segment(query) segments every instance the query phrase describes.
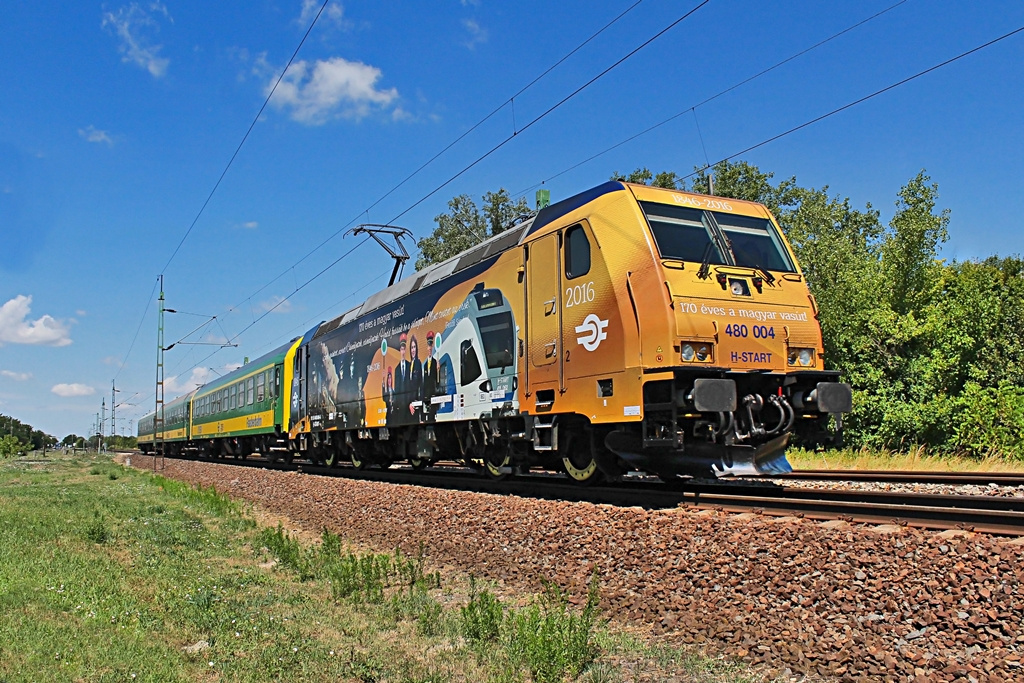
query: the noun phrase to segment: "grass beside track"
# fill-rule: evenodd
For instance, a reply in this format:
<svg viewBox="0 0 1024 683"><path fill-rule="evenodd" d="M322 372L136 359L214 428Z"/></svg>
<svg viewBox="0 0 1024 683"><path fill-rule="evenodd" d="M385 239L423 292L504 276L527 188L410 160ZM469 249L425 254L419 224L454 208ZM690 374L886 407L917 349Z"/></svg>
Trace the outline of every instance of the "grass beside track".
<svg viewBox="0 0 1024 683"><path fill-rule="evenodd" d="M796 448L787 450L787 457L794 469L880 470L893 471L991 472L1014 472L1024 474L1024 461L1015 460L1005 456L995 456L984 458L976 458L954 455L929 454L922 446L903 452L862 448L818 451Z"/></svg>
<svg viewBox="0 0 1024 683"><path fill-rule="evenodd" d="M575 609L554 586L529 600L504 600L469 578L429 573L420 558L391 554L355 553L339 537L324 531L320 544L303 544L281 528L260 528L245 509L219 493L118 466L105 457L82 456L0 461L0 678L5 681L424 681L581 681L607 683L634 680L640 673L683 681L762 681L765 677L738 664L659 644L606 625L597 611L599 582L596 578L588 606Z"/></svg>

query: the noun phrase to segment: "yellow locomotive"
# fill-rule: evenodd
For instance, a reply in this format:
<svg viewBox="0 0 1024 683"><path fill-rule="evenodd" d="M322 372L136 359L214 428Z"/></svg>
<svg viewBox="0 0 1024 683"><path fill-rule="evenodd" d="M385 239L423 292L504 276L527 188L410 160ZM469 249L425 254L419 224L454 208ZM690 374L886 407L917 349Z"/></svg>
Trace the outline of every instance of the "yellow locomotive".
<svg viewBox="0 0 1024 683"><path fill-rule="evenodd" d="M816 305L794 255L767 208L755 203L611 181L544 208L536 215L460 255L412 274L275 352L274 394L287 404L259 429L272 437L251 435L265 450L330 464L346 459L358 467L408 460L415 467L451 459L482 468L496 478L531 468L561 469L580 484L639 470L669 478L679 475L767 474L790 470L784 451L794 435L810 444L836 439L828 426L851 409L851 389L825 367ZM240 453L248 442L235 440L221 448L216 436L203 435L202 453ZM178 451L201 444L192 436ZM218 381L230 385L233 374Z"/></svg>

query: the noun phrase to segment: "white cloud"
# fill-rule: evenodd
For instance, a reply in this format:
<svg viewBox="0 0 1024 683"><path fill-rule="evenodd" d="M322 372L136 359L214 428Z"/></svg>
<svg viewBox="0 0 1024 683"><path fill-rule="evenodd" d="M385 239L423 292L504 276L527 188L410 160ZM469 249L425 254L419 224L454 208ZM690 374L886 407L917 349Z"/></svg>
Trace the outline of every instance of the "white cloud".
<svg viewBox="0 0 1024 683"><path fill-rule="evenodd" d="M476 45L484 43L488 40L488 31L482 27L474 19L463 19L462 24L469 34L469 40L465 44L470 50L475 49Z"/></svg>
<svg viewBox="0 0 1024 683"><path fill-rule="evenodd" d="M121 362L120 358L112 355L113 356L108 356L103 358L101 362L107 365L112 366L120 366Z"/></svg>
<svg viewBox="0 0 1024 683"><path fill-rule="evenodd" d="M257 221L249 221L241 224L241 227L248 229L254 229L258 228L259 224Z"/></svg>
<svg viewBox="0 0 1024 683"><path fill-rule="evenodd" d="M277 109L288 108L293 120L310 125L319 125L338 116L358 120L368 115L375 109L385 109L398 98L398 91L394 88L380 90L375 86L382 74L381 69L358 62L351 62L339 56L326 60L319 60L311 64L303 60L293 64L279 84L271 102ZM265 89L268 94L275 83L272 79Z"/></svg>
<svg viewBox="0 0 1024 683"><path fill-rule="evenodd" d="M62 383L56 385L51 388L52 393L64 397L76 397L89 396L95 394L95 388L79 383Z"/></svg>
<svg viewBox="0 0 1024 683"><path fill-rule="evenodd" d="M0 309L0 347L4 342L11 343L35 345L64 346L72 343L67 326L49 315L45 315L34 321L25 320L29 313L32 297L19 295L5 303Z"/></svg>
<svg viewBox="0 0 1024 683"><path fill-rule="evenodd" d="M0 375L12 379L16 381L25 381L33 377L32 373L28 373L16 372L8 370L0 370Z"/></svg>
<svg viewBox="0 0 1024 683"><path fill-rule="evenodd" d="M119 9L116 13L104 12L102 26L113 30L120 40L119 51L123 54L122 61L135 64L147 70L152 75L158 78L164 75L169 64L169 60L158 55L163 45L153 44L153 37L159 30L159 24L154 15L159 14L173 23L165 6L158 2L153 2L145 9L138 4L134 2Z"/></svg>
<svg viewBox="0 0 1024 683"><path fill-rule="evenodd" d="M78 129L78 133L82 138L91 143L105 143L109 145L113 145L113 140L110 136L107 131L100 130L91 125L83 129Z"/></svg>
<svg viewBox="0 0 1024 683"><path fill-rule="evenodd" d="M320 17L318 21L322 22L326 19L340 28L348 28L348 23L344 19L344 6L335 0L330 0ZM308 27L319 10L322 3L317 0L302 0L301 14L296 20L297 24L304 28Z"/></svg>
<svg viewBox="0 0 1024 683"><path fill-rule="evenodd" d="M203 385L209 381L212 371L208 368L193 368L189 377L185 379L180 378L180 376L173 376L166 378L164 384L165 390L168 394L175 395L186 393Z"/></svg>
<svg viewBox="0 0 1024 683"><path fill-rule="evenodd" d="M291 312L293 309L291 301L280 296L275 295L268 300L262 302L258 305L258 309L262 311L268 311L274 313L282 314Z"/></svg>

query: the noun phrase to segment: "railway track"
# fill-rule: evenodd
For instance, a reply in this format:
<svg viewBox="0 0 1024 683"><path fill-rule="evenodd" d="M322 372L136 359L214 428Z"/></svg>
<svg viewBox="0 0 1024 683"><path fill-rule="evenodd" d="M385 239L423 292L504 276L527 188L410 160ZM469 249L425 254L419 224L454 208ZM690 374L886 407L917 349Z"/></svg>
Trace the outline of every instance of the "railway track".
<svg viewBox="0 0 1024 683"><path fill-rule="evenodd" d="M689 507L823 520L840 519L847 521L938 529L961 529L990 534L1024 536L1024 498L1015 497L800 488L763 481L734 480L719 482L681 480L667 484L652 478L629 479L612 486L579 487L568 482L564 477L541 473L531 473L500 480L488 479L465 467L441 467L418 470L403 466L384 469L357 470L348 466L331 468L303 463L287 464L252 458L244 460L208 461L219 463L391 483L553 500L584 501L595 503L661 509Z"/></svg>
<svg viewBox="0 0 1024 683"><path fill-rule="evenodd" d="M1017 487L1024 486L1024 473L1008 472L945 472L901 471L797 470L790 473L771 476L772 480L808 481L838 481L890 483L966 485L990 485Z"/></svg>

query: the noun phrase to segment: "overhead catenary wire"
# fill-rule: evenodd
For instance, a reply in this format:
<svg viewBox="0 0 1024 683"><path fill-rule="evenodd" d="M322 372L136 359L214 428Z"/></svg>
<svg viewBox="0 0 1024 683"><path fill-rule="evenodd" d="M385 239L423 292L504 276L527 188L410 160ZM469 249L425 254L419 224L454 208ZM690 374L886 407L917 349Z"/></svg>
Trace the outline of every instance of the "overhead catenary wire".
<svg viewBox="0 0 1024 683"><path fill-rule="evenodd" d="M768 67L667 118L636 133L554 174L537 183L515 193L514 197L521 197L530 191L547 183L667 124L688 113L692 112L695 118L697 109L733 91L834 40L904 4L907 0L900 0L894 4L887 7L808 47L803 49ZM697 124L699 136L699 124Z"/></svg>
<svg viewBox="0 0 1024 683"><path fill-rule="evenodd" d="M510 141L550 114L558 108L661 36L686 19L711 1L704 0L684 14L586 82L533 119L517 131L500 142L405 209L388 222L393 223L417 206L426 200L497 151Z"/></svg>
<svg viewBox="0 0 1024 683"><path fill-rule="evenodd" d="M549 115L581 92L706 5L711 0L703 0L656 33L647 39L534 118L512 135L507 137L468 165L412 204L387 223L395 223L397 220L495 152L517 136ZM230 339L232 342L282 304L321 276L362 244L364 240L310 278L288 295L243 328L240 332ZM310 254L335 236L337 232L297 262L284 271L270 282L275 281L291 270ZM232 308L237 308L264 289L268 284ZM356 220L354 218L346 227ZM359 215L366 213L361 211Z"/></svg>
<svg viewBox="0 0 1024 683"><path fill-rule="evenodd" d="M242 148L284 77L312 30L330 0L324 0L319 10L313 18L299 43L265 99L262 105L246 131L198 212L161 271L166 271L198 222Z"/></svg>
<svg viewBox="0 0 1024 683"><path fill-rule="evenodd" d="M244 303L257 295L307 259L354 224L362 216L368 217L370 211L416 176L477 129L509 105L514 106L514 100L540 81L552 71L624 17L644 1L637 0L548 67L465 131L437 152L404 178L345 224L311 249L304 255L274 278L262 286L233 308L239 307Z"/></svg>
<svg viewBox="0 0 1024 683"><path fill-rule="evenodd" d="M1024 31L1024 25L983 44L961 53L956 56L921 71L860 98L771 137L725 157L711 166L723 163L787 136L855 106L919 78ZM706 169L699 169L681 178L685 180L698 174Z"/></svg>
<svg viewBox="0 0 1024 683"><path fill-rule="evenodd" d="M131 342L129 346L128 350L121 361L115 374L113 380L116 381L125 365L133 349L153 301L153 296L160 280L155 277L153 287L146 300L146 304L142 315Z"/></svg>

